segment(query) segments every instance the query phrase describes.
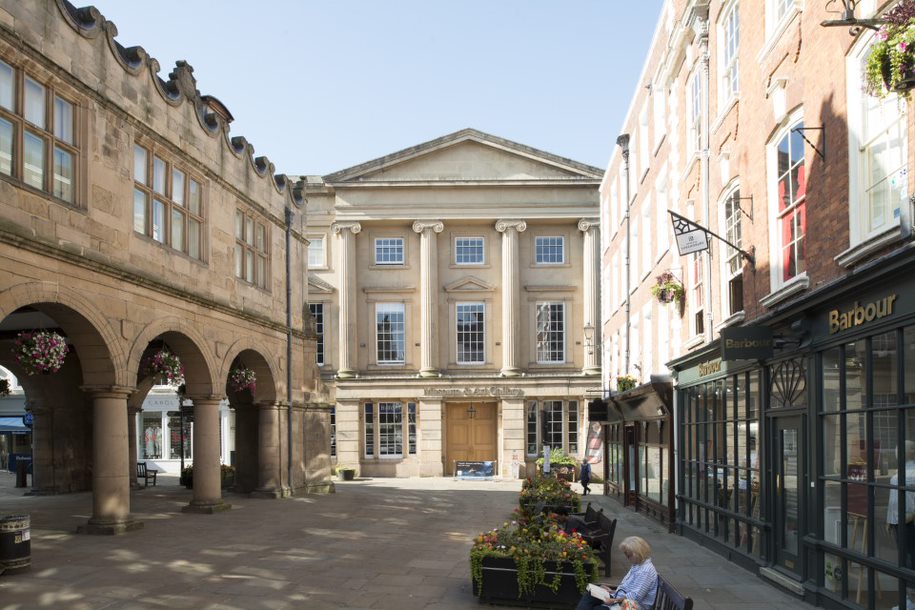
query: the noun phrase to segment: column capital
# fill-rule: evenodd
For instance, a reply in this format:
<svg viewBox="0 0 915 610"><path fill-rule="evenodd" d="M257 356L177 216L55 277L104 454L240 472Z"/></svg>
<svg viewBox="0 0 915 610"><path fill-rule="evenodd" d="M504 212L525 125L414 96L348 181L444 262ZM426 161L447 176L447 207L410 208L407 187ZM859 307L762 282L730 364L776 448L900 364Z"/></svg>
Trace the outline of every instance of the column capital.
<svg viewBox="0 0 915 610"><path fill-rule="evenodd" d="M579 231L587 232L593 228L600 229L600 222L598 218L583 218L579 220L577 227Z"/></svg>
<svg viewBox="0 0 915 610"><path fill-rule="evenodd" d="M196 407L197 404L220 403L223 399L223 397L219 395L211 395L207 396L187 396L184 398L191 400Z"/></svg>
<svg viewBox="0 0 915 610"><path fill-rule="evenodd" d="M442 233L444 226L442 221L415 221L412 226L412 230L417 233L422 233L426 230L430 229L436 233Z"/></svg>
<svg viewBox="0 0 915 610"><path fill-rule="evenodd" d="M524 232L528 226L524 220L510 220L500 219L495 224L495 228L498 232L503 233L510 229L513 229L519 233Z"/></svg>
<svg viewBox="0 0 915 610"><path fill-rule="evenodd" d="M354 235L360 233L362 229L361 223L357 222L334 222L331 226L332 233L338 234L344 231L349 230Z"/></svg>
<svg viewBox="0 0 915 610"><path fill-rule="evenodd" d="M126 399L137 390L133 387L122 386L88 385L84 385L79 387L84 392L93 396L93 398L107 398Z"/></svg>

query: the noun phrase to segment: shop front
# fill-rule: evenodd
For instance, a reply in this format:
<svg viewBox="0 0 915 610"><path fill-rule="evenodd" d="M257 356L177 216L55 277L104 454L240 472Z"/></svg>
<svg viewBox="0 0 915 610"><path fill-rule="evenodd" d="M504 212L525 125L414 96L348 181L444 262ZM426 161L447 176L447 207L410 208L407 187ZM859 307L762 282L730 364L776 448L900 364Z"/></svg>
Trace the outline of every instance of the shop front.
<svg viewBox="0 0 915 610"><path fill-rule="evenodd" d="M680 532L823 607L881 609L915 607L915 450L915 282L909 257L898 256L871 273L857 275L758 321L751 328L769 330L774 346L770 357L732 359L721 342L673 363L677 378L677 426L680 436L677 525Z"/></svg>

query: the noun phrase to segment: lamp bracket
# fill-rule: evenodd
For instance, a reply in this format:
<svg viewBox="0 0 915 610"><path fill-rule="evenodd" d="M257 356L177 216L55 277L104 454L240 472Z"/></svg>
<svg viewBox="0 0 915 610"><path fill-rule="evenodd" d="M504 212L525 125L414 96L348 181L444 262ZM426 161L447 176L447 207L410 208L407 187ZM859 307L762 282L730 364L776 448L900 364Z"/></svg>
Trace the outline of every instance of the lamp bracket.
<svg viewBox="0 0 915 610"><path fill-rule="evenodd" d="M825 129L824 125L819 127L796 127L791 129L791 132L797 132L802 138L820 157L825 162L826 141L825 134ZM812 142L808 139L804 133L806 131L823 131L823 147L822 151Z"/></svg>

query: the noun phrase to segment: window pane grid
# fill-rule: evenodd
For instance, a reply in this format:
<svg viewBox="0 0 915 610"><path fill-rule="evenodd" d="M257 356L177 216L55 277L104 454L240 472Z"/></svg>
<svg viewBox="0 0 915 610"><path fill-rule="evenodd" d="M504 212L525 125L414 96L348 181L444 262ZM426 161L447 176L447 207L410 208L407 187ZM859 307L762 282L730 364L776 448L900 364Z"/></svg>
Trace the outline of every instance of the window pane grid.
<svg viewBox="0 0 915 610"><path fill-rule="evenodd" d="M235 224L236 244L235 266L236 277L254 285L262 289L266 289L268 285L269 259L269 235L267 225L242 210L236 210Z"/></svg>
<svg viewBox="0 0 915 610"><path fill-rule="evenodd" d="M456 264L484 264L484 241L482 237L458 237L455 242L455 260Z"/></svg>
<svg viewBox="0 0 915 610"><path fill-rule="evenodd" d="M402 238L379 238L375 240L375 263L379 265L400 265L404 263L404 242Z"/></svg>
<svg viewBox="0 0 915 610"><path fill-rule="evenodd" d="M806 270L805 255L806 218L805 200L806 188L804 145L799 128L803 129L803 123L797 123L780 141L777 148L778 177L777 182L779 213L779 223L781 235L782 281L791 279Z"/></svg>
<svg viewBox="0 0 915 610"><path fill-rule="evenodd" d="M485 309L483 303L475 303L471 304L457 304L457 360L459 364L472 364L485 362L485 338L484 321Z"/></svg>
<svg viewBox="0 0 915 610"><path fill-rule="evenodd" d="M79 150L75 145L75 107L71 102L56 94L53 89L31 78L7 63L0 61L0 173L22 181L25 185L45 192L67 203L73 203L76 198L76 167Z"/></svg>
<svg viewBox="0 0 915 610"><path fill-rule="evenodd" d="M574 455L578 453L578 429L579 425L578 410L578 401L570 401L568 409L568 453Z"/></svg>
<svg viewBox="0 0 915 610"><path fill-rule="evenodd" d="M321 365L325 364L324 326L324 303L310 303L309 308L314 320L315 330L317 336L316 347L316 364Z"/></svg>
<svg viewBox="0 0 915 610"><path fill-rule="evenodd" d="M403 304L379 304L376 308L376 330L377 362L383 364L402 364L405 360L405 329L404 308Z"/></svg>
<svg viewBox="0 0 915 610"><path fill-rule="evenodd" d="M563 303L538 303L537 308L537 362L542 363L556 363L565 361L565 319Z"/></svg>
<svg viewBox="0 0 915 610"><path fill-rule="evenodd" d="M308 255L308 264L309 268L324 267L325 263L324 236L314 237L309 238Z"/></svg>
<svg viewBox="0 0 915 610"><path fill-rule="evenodd" d="M201 228L204 220L199 205L189 207L185 205L188 200L188 185L195 185L199 202L199 183L188 177L186 172L173 166L143 145L135 144L133 166L134 188L134 230L200 261L202 255L201 240ZM236 253L236 269L238 269L238 253ZM147 207L152 200L152 211Z"/></svg>
<svg viewBox="0 0 915 610"><path fill-rule="evenodd" d="M727 98L729 99L738 93L739 85L739 65L738 61L739 41L739 15L738 11L739 5L735 3L725 18L724 27L724 59L723 88Z"/></svg>
<svg viewBox="0 0 915 610"><path fill-rule="evenodd" d="M375 455L375 435L374 412L374 408L372 403L366 403L364 406L364 437L365 455L370 457Z"/></svg>
<svg viewBox="0 0 915 610"><path fill-rule="evenodd" d="M536 263L541 264L561 264L565 262L564 255L564 238L560 236L538 236L535 240L535 255Z"/></svg>
<svg viewBox="0 0 915 610"><path fill-rule="evenodd" d="M537 402L530 402L527 408L527 420L526 437L527 455L532 456L538 453L537 431L538 421Z"/></svg>
<svg viewBox="0 0 915 610"><path fill-rule="evenodd" d="M379 441L379 456L403 456L403 422L402 418L403 404L398 402L379 402L378 407Z"/></svg>
<svg viewBox="0 0 915 610"><path fill-rule="evenodd" d="M414 455L417 453L417 430L416 407L416 403L408 403L408 450L409 454Z"/></svg>
<svg viewBox="0 0 915 610"><path fill-rule="evenodd" d="M544 401L544 412L545 418L544 431L545 437L542 442L546 445L550 445L551 449L555 447L563 448L563 402L559 400Z"/></svg>

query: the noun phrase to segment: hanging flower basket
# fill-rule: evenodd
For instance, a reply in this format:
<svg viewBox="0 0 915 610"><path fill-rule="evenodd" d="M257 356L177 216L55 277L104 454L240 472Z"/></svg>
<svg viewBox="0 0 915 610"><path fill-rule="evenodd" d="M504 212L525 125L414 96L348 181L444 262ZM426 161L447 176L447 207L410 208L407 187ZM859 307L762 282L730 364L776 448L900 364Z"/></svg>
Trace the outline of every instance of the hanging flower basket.
<svg viewBox="0 0 915 610"><path fill-rule="evenodd" d="M66 340L59 333L47 331L23 331L17 335L13 352L18 363L24 368L28 375L57 373L63 365L68 351Z"/></svg>
<svg viewBox="0 0 915 610"><path fill-rule="evenodd" d="M10 395L11 389L10 383L8 379L2 378L4 379L0 379L0 397L4 397Z"/></svg>
<svg viewBox="0 0 915 610"><path fill-rule="evenodd" d="M178 356L163 348L158 351L144 360L141 367L141 372L145 375L150 375L156 377L159 383L177 387L184 384L184 369Z"/></svg>
<svg viewBox="0 0 915 610"><path fill-rule="evenodd" d="M638 380L636 377L629 375L621 375L617 377L617 388L618 392L624 392L632 389L636 387Z"/></svg>
<svg viewBox="0 0 915 610"><path fill-rule="evenodd" d="M675 302L681 303L685 296L685 290L683 285L671 272L664 272L656 277L656 283L651 289L652 294L660 303L667 304Z"/></svg>
<svg viewBox="0 0 915 610"><path fill-rule="evenodd" d="M885 97L892 93L899 93L906 98L915 84L915 0L903 0L883 16L886 23L877 31L865 69L865 88L867 93L875 97Z"/></svg>
<svg viewBox="0 0 915 610"><path fill-rule="evenodd" d="M231 370L229 377L229 385L232 390L236 392L241 392L245 390L249 390L253 396L256 386L256 376L254 371L245 367L239 367Z"/></svg>

